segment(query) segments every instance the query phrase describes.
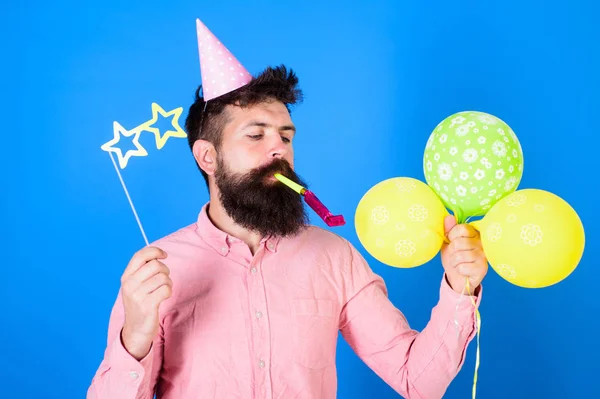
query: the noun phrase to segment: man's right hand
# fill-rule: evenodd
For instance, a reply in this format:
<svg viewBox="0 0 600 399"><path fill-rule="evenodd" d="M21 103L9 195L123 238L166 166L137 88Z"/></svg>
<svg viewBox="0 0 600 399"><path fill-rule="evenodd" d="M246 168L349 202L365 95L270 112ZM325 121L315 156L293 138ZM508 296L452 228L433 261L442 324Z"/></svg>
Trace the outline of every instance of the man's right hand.
<svg viewBox="0 0 600 399"><path fill-rule="evenodd" d="M121 338L125 349L135 358L139 361L148 354L159 327L159 305L172 295L172 282L169 276L170 272L167 266L159 260L167 257L167 253L156 247L145 247L134 255L131 259L121 278L121 286L125 317Z"/></svg>

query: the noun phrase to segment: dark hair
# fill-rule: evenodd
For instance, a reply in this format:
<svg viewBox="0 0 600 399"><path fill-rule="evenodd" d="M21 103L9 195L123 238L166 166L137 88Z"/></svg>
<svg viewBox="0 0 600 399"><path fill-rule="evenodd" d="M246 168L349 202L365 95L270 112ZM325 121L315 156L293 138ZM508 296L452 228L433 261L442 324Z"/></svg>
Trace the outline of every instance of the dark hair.
<svg viewBox="0 0 600 399"><path fill-rule="evenodd" d="M292 70L288 70L283 64L274 68L268 67L261 73L245 85L231 92L205 102L201 94L202 85L196 90L194 103L190 107L185 123L190 150L199 138L211 142L219 151L222 135L222 131L229 119L225 111L226 105L234 105L242 107L249 107L267 101L275 100L283 103L290 113L290 105L302 102L302 93L298 86L298 78ZM205 180L208 186L208 175L200 169Z"/></svg>

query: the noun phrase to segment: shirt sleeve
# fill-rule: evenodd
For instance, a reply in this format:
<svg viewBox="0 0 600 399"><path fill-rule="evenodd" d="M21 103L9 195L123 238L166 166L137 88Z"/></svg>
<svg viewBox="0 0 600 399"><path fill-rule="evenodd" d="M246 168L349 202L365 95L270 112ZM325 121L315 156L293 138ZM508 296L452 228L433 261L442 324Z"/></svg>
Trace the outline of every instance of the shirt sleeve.
<svg viewBox="0 0 600 399"><path fill-rule="evenodd" d="M345 284L346 302L342 310L340 321L340 329L344 338L357 354L369 367L398 393L408 399L423 399L442 398L448 387L463 365L468 345L476 333L475 307L472 298L478 308L481 298L481 285L477 289L474 296L462 295L451 289L444 276L441 284L439 301L432 311L430 320L424 329L420 332L413 330L400 310L395 307L388 298L385 284L381 277L373 273L367 263L358 251L350 245L350 257Z"/></svg>
<svg viewBox="0 0 600 399"><path fill-rule="evenodd" d="M120 290L112 310L109 322L107 346L105 350L104 357L92 380L87 393L86 399L150 399L154 397L157 379L162 363L163 335L160 327L158 336L153 342L149 353L142 359L138 361L124 348L121 338L121 333L124 322L124 312Z"/></svg>

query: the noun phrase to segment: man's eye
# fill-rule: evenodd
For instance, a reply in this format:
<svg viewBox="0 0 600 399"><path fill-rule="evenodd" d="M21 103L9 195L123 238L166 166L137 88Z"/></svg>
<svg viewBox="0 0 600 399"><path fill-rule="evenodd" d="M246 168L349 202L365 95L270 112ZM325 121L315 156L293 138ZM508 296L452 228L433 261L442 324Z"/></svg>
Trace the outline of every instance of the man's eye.
<svg viewBox="0 0 600 399"><path fill-rule="evenodd" d="M285 143L290 143L291 141L290 139L286 137L282 137L282 141Z"/></svg>
<svg viewBox="0 0 600 399"><path fill-rule="evenodd" d="M254 140L260 140L258 139L262 138L262 134L259 134L255 135L248 135L248 137Z"/></svg>

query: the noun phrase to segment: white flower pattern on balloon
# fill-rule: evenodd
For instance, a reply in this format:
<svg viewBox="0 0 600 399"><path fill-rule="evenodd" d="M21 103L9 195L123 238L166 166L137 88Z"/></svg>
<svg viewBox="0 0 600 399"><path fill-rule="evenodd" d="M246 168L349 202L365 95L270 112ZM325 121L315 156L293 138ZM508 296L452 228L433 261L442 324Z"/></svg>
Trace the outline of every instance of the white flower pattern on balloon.
<svg viewBox="0 0 600 399"><path fill-rule="evenodd" d="M500 224L498 223L492 223L488 228L486 232L486 235L489 241L494 242L498 241L501 238L502 234L502 229Z"/></svg>
<svg viewBox="0 0 600 399"><path fill-rule="evenodd" d="M467 148L463 153L462 156L465 162L469 163L473 163L474 162L478 159L478 153L476 149L471 148Z"/></svg>
<svg viewBox="0 0 600 399"><path fill-rule="evenodd" d="M415 204L408 209L408 214L410 219L417 222L421 222L427 219L428 215L428 211L426 207L420 204Z"/></svg>
<svg viewBox="0 0 600 399"><path fill-rule="evenodd" d="M396 186L399 191L402 192L410 192L416 188L416 186L415 182L409 180L407 181L402 181L396 182Z"/></svg>
<svg viewBox="0 0 600 399"><path fill-rule="evenodd" d="M522 227L520 237L526 244L531 246L535 246L539 244L543 241L543 232L539 225L532 224L528 224L523 226Z"/></svg>
<svg viewBox="0 0 600 399"><path fill-rule="evenodd" d="M479 136L477 140L479 144L483 145L484 144L486 143L486 137L484 136Z"/></svg>
<svg viewBox="0 0 600 399"><path fill-rule="evenodd" d="M447 136L448 138L447 134L442 134L439 139L439 142L443 144L444 143L447 141Z"/></svg>
<svg viewBox="0 0 600 399"><path fill-rule="evenodd" d="M386 207L384 206L377 206L372 210L371 215L371 220L374 224L379 225L386 224L389 219L389 213Z"/></svg>
<svg viewBox="0 0 600 399"><path fill-rule="evenodd" d="M499 157L505 157L507 151L506 144L499 140L494 142L492 146L492 150L494 154L495 155Z"/></svg>
<svg viewBox="0 0 600 399"><path fill-rule="evenodd" d="M517 193L509 198L507 201L508 206L515 207L516 207L525 203L527 199L526 195L521 193Z"/></svg>
<svg viewBox="0 0 600 399"><path fill-rule="evenodd" d="M469 174L467 172L463 171L461 172L460 172L459 176L461 180L467 180L469 178Z"/></svg>
<svg viewBox="0 0 600 399"><path fill-rule="evenodd" d="M510 176L505 183L504 186L505 191L509 191L513 189L517 184L517 178L514 176Z"/></svg>
<svg viewBox="0 0 600 399"><path fill-rule="evenodd" d="M516 278L517 274L515 270L510 266L506 264L499 264L496 268L497 272L502 276L507 279L511 280L515 278Z"/></svg>
<svg viewBox="0 0 600 399"><path fill-rule="evenodd" d="M459 185L458 187L457 185L456 191L459 196L464 197L466 195L467 191L467 190L463 185Z"/></svg>
<svg viewBox="0 0 600 399"><path fill-rule="evenodd" d="M498 120L492 116L490 115L480 115L478 119L479 119L482 123L490 125L494 125L498 123Z"/></svg>
<svg viewBox="0 0 600 399"><path fill-rule="evenodd" d="M485 172L483 170L479 169L477 169L477 170L474 175L474 176L477 180L481 180L482 179L485 177Z"/></svg>
<svg viewBox="0 0 600 399"><path fill-rule="evenodd" d="M458 116L452 119L452 125L459 125L463 124L466 120L463 116Z"/></svg>
<svg viewBox="0 0 600 399"><path fill-rule="evenodd" d="M446 163L443 163L438 166L438 175L440 179L445 181L449 180L452 176L452 170L451 166Z"/></svg>
<svg viewBox="0 0 600 399"><path fill-rule="evenodd" d="M496 169L495 175L496 179L502 179L505 175L505 171L502 169L498 169L497 171Z"/></svg>
<svg viewBox="0 0 600 399"><path fill-rule="evenodd" d="M416 251L416 247L415 243L409 240L401 240L397 242L395 246L395 250L396 254L402 257L409 257L413 255Z"/></svg>
<svg viewBox="0 0 600 399"><path fill-rule="evenodd" d="M451 147L449 151L450 155L454 156L455 155L458 153L458 149L455 147Z"/></svg>
<svg viewBox="0 0 600 399"><path fill-rule="evenodd" d="M460 137L464 136L469 132L469 128L467 125L464 125L457 127L455 130L456 135Z"/></svg>

